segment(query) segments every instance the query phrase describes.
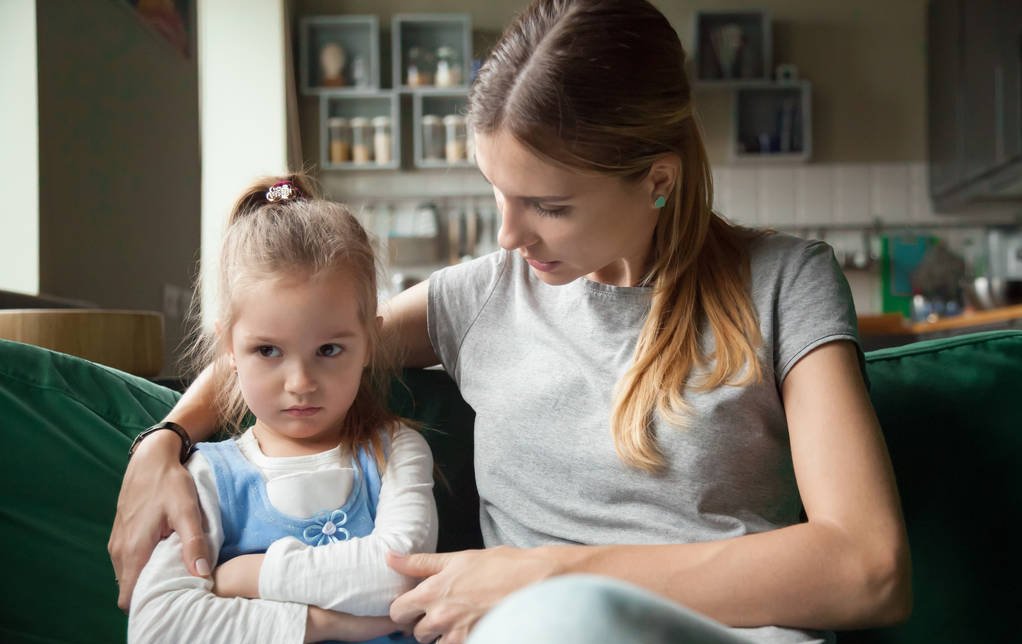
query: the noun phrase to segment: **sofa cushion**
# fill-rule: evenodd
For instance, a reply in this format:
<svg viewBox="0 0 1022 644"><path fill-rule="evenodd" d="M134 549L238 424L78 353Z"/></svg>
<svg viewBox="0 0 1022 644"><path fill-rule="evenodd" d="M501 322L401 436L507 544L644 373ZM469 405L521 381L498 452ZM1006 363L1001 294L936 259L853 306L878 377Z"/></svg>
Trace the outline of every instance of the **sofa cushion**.
<svg viewBox="0 0 1022 644"><path fill-rule="evenodd" d="M116 606L117 590L106 547L120 483L127 461L127 450L133 436L162 417L178 397L176 393L145 380L71 356L0 339L0 470L4 479L0 491L0 600L0 642L113 642L123 640L127 619Z"/></svg>
<svg viewBox="0 0 1022 644"><path fill-rule="evenodd" d="M867 368L871 382L871 397L881 423L895 469L908 532L913 563L914 612L908 622L896 628L843 634L840 642L1010 642L1018 636L1014 618L1019 606L1017 536L1008 526L1019 525L1022 515L1022 330L988 332L927 341L867 353Z"/></svg>

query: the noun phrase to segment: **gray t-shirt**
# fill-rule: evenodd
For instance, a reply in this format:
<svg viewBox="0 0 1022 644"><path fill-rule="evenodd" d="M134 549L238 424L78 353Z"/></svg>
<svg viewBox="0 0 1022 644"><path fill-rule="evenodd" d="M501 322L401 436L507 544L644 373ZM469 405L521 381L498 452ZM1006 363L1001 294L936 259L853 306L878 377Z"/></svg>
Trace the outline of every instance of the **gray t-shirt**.
<svg viewBox="0 0 1022 644"><path fill-rule="evenodd" d="M856 318L849 287L828 245L775 233L750 242L751 293L764 343L760 353L765 378L746 387L726 386L708 392L686 391L694 414L684 430L656 420L656 437L668 466L656 476L624 465L616 453L609 427L614 386L631 364L638 333L649 310L652 288L610 286L581 278L562 286L550 286L537 279L518 254L501 251L433 273L429 286L428 329L433 348L475 412L475 464L485 544L527 547L549 544L664 544L716 540L774 529L799 522L802 506L795 479L780 386L792 366L812 348L838 339L858 342ZM770 628L738 630L763 642L809 642L830 635Z"/></svg>

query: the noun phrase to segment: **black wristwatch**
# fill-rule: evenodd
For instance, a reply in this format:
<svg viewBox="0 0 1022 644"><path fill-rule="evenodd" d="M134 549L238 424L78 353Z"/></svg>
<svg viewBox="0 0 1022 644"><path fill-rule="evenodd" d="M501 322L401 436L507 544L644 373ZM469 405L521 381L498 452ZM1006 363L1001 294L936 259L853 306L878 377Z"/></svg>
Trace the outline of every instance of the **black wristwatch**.
<svg viewBox="0 0 1022 644"><path fill-rule="evenodd" d="M161 430L171 430L179 436L182 442L180 457L180 461L183 465L195 450L195 446L184 428L173 422L167 421L163 421L144 430L137 435L133 441L129 449L129 458L134 452L142 440L154 432Z"/></svg>

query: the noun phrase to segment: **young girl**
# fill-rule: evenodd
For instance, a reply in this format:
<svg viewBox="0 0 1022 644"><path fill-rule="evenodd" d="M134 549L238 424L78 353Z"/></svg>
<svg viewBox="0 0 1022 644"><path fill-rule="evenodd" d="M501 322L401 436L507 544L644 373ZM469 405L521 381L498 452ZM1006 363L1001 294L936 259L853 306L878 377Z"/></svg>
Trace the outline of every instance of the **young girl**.
<svg viewBox="0 0 1022 644"><path fill-rule="evenodd" d="M161 543L141 574L130 606L129 640L142 642L371 640L399 630L387 616L391 600L411 585L385 565L385 553L434 551L437 534L430 450L422 437L385 409L383 394L390 380L380 355L374 255L364 230L342 205L315 198L308 180L300 176L258 182L241 197L231 214L220 257L219 301L216 331L199 340L200 365L213 364L210 376L220 420L240 430L248 409L256 421L233 440L199 444L187 464L196 486L211 554L218 555L213 578L192 576L181 562L182 541L176 534Z"/></svg>

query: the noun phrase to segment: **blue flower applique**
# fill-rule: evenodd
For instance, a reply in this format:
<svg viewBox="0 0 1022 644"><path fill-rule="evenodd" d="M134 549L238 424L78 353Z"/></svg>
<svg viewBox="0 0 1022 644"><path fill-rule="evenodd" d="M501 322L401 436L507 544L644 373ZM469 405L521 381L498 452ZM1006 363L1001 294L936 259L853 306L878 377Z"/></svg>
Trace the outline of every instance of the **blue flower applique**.
<svg viewBox="0 0 1022 644"><path fill-rule="evenodd" d="M324 515L303 530L303 538L312 545L317 546L324 545L329 543L348 540L350 534L348 530L342 527L347 522L348 518L345 512L341 510L336 510L328 515Z"/></svg>

